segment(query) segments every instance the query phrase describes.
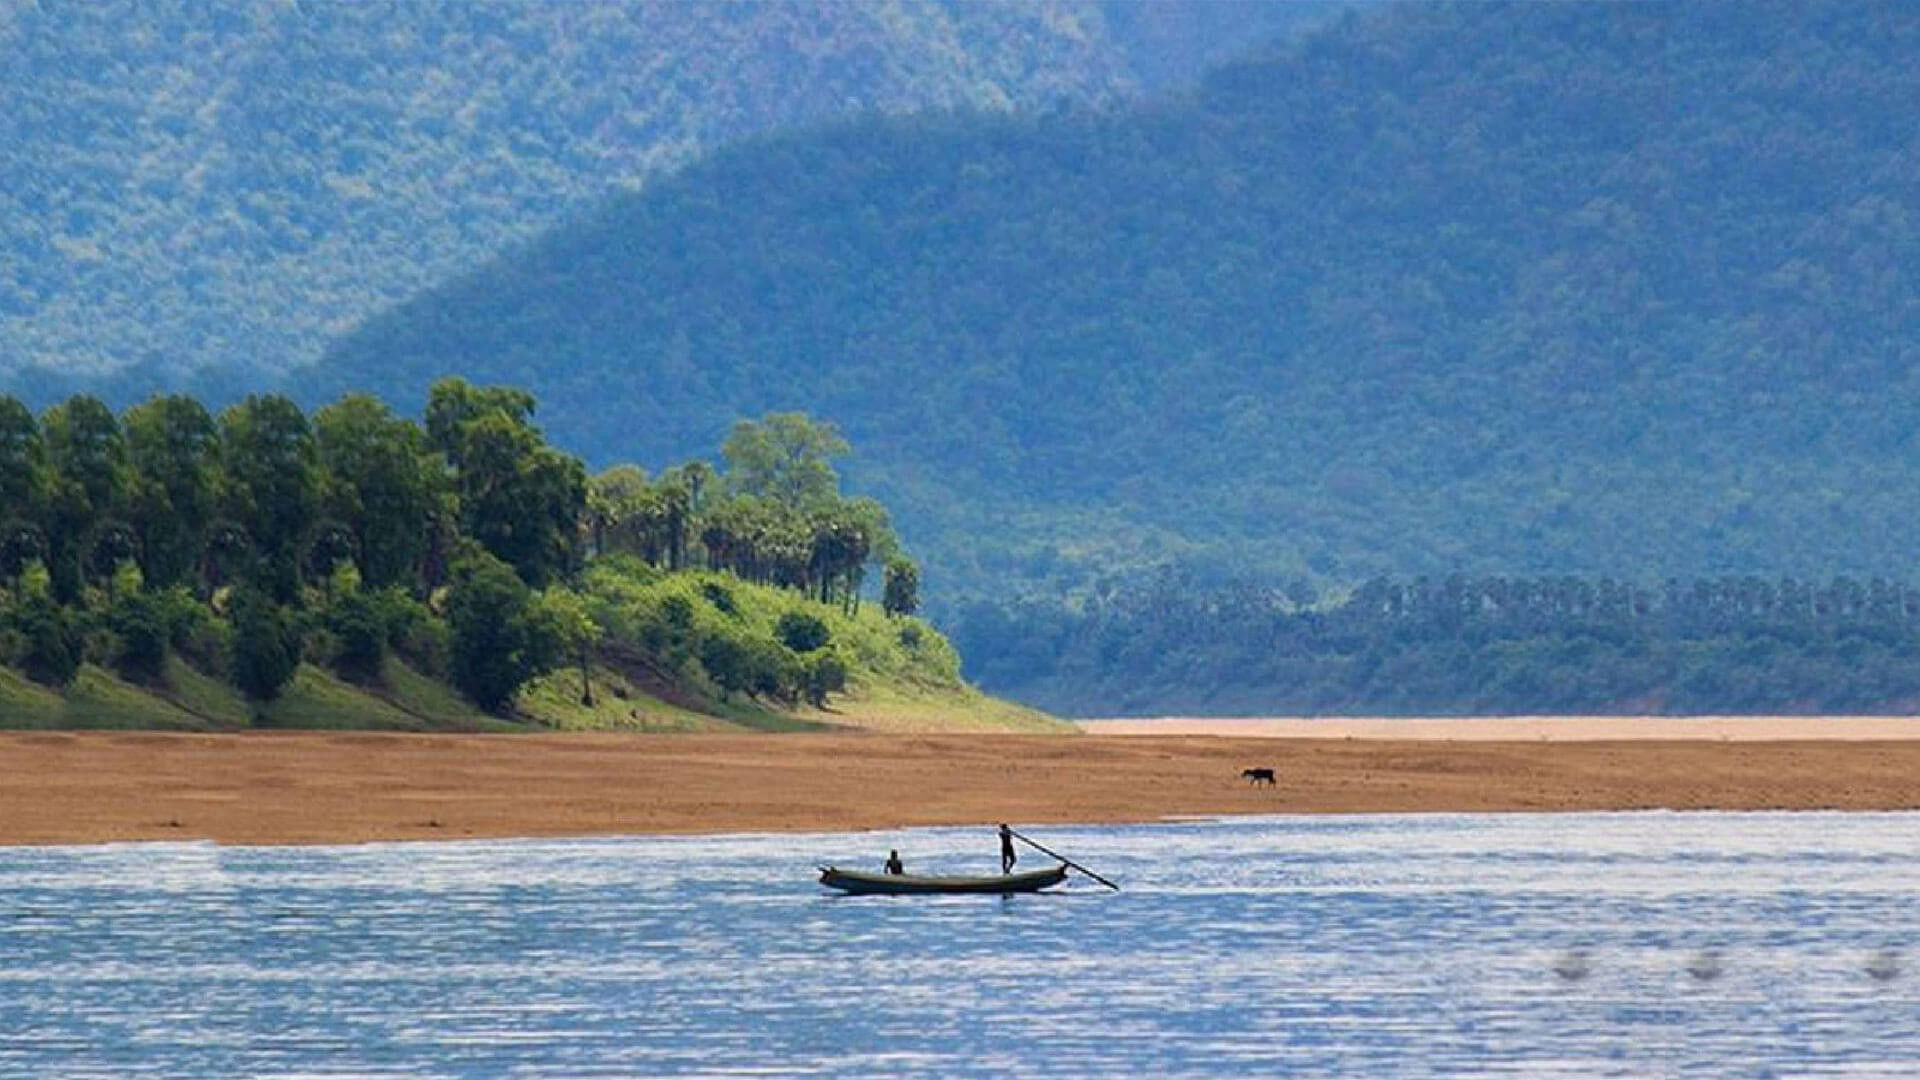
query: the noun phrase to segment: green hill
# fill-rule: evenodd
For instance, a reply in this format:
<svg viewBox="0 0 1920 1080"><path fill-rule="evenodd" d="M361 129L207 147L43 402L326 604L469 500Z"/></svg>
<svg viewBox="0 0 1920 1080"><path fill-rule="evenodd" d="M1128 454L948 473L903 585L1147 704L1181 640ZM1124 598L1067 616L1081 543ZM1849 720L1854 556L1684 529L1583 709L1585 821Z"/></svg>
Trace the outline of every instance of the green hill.
<svg viewBox="0 0 1920 1080"><path fill-rule="evenodd" d="M938 633L917 620L890 618L871 606L859 614L716 573L662 575L632 567L596 569L589 595L612 632L591 657L587 674L594 701L583 702L581 672L572 666L534 679L504 718L479 711L443 680L390 656L376 679L349 680L318 662L303 663L272 702L250 703L227 683L171 656L161 679L132 683L101 666L84 663L67 686L49 689L0 663L0 728L59 729L93 728L212 731L270 728L426 731L791 731L848 728L885 731L1070 731L1068 726L1035 710L983 694L960 679L957 656ZM834 652L846 662L847 685L818 706L723 691L696 659L672 667L645 649L633 631L668 594L687 597L697 625L705 636L728 632L773 643L775 622L787 611L808 611L830 626ZM714 597L726 597L729 612L714 607Z"/></svg>
<svg viewBox="0 0 1920 1080"><path fill-rule="evenodd" d="M867 122L725 150L367 323L303 376L312 395L346 386L411 387L452 368L535 387L547 422L593 459L669 460L713 443L735 417L797 407L838 423L863 450L852 479L888 502L928 563L929 595L950 612L969 597L1086 592L1127 571L1176 563L1209 576L1347 583L1376 572L1687 574L1893 572L1908 566L1920 486L1911 419L1920 409L1919 174L1910 167L1920 126L1920 12L1889 4L1421 4L1343 20L1269 59L1219 69L1193 97L1168 105L1028 117L940 115Z"/></svg>
<svg viewBox="0 0 1920 1080"><path fill-rule="evenodd" d="M476 0L386 3L186 2L99 3L49 0L0 5L0 143L0 370L24 381L79 371L114 372L135 385L122 401L155 387L218 390L315 358L325 341L374 311L712 145L837 116L934 108L1030 109L1119 98L1196 75L1202 63L1318 15L1333 4L1158 2L1147 12L1124 0L651 3L529 3Z"/></svg>

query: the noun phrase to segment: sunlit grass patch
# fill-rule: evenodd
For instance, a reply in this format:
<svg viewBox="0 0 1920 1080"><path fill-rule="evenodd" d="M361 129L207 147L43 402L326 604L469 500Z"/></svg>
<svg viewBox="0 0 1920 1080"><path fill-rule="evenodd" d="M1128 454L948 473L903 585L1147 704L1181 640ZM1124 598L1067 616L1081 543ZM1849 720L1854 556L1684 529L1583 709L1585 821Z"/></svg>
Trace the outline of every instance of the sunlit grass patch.
<svg viewBox="0 0 1920 1080"><path fill-rule="evenodd" d="M176 656L169 656L163 671L166 688L163 693L174 705L215 725L245 728L251 721L251 711L244 697L235 689L221 680L201 672Z"/></svg>
<svg viewBox="0 0 1920 1080"><path fill-rule="evenodd" d="M83 664L64 691L65 709L62 725L71 728L176 730L204 730L212 726L206 718L194 714L156 694L126 682L106 669L92 664Z"/></svg>
<svg viewBox="0 0 1920 1080"><path fill-rule="evenodd" d="M302 664L278 698L259 707L256 724L263 727L318 729L423 731L430 727L425 721L311 664Z"/></svg>
<svg viewBox="0 0 1920 1080"><path fill-rule="evenodd" d="M66 705L59 693L36 684L10 668L0 665L0 727L18 729L52 728L61 727Z"/></svg>

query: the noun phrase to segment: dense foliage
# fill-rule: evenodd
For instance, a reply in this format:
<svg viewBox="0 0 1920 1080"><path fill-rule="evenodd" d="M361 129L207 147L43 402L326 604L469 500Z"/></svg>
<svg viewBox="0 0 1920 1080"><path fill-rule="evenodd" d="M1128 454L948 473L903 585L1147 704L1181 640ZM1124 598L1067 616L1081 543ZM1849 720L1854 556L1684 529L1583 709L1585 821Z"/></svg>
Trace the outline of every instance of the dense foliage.
<svg viewBox="0 0 1920 1080"><path fill-rule="evenodd" d="M44 685L64 686L89 659L145 686L166 690L172 658L220 675L257 704L278 698L308 658L356 684L380 687L393 656L447 678L484 711L509 713L522 686L565 662L580 666L582 705L592 705L591 666L600 645L618 645L627 665L673 694L821 705L847 685L850 659L836 647L831 617L852 618L870 562L912 573L877 502L842 497L832 462L850 449L835 430L794 413L741 422L724 445L725 472L700 461L672 469L651 483L637 466L619 466L590 481L580 461L548 445L533 421L537 403L524 391L445 379L433 384L423 424L399 417L374 398L353 394L308 415L284 396L252 396L214 416L191 397L157 397L117 415L95 398L78 395L35 416L13 398L0 398L0 660ZM923 650L925 677L958 688L957 665L943 644ZM793 599L743 612L730 589L761 581ZM698 573L698 594L649 592ZM916 642L931 632L904 619ZM890 604L886 622L910 612Z"/></svg>
<svg viewBox="0 0 1920 1080"><path fill-rule="evenodd" d="M0 372L126 368L109 400L191 388L182 375L214 364L228 372L196 385L210 395L234 383L262 390L270 374L314 357L339 329L554 222L610 190L637 184L713 145L840 115L936 108L1027 109L1110 98L1196 75L1206 60L1313 16L1327 4L1215 4L1202 0L1026 0L1010 4L933 0L524 3L517 0L403 0L397 3L287 3L282 0L42 0L1 5L0 173Z"/></svg>
<svg viewBox="0 0 1920 1080"><path fill-rule="evenodd" d="M1711 578L1646 585L1610 579L1455 577L1372 581L1330 603L1251 586L1207 590L1169 576L1149 589L1109 596L1070 614L1056 605L989 606L975 612L961 645L981 676L1042 707L1119 714L1367 715L1911 713L1920 708L1920 588L1879 579Z"/></svg>
<svg viewBox="0 0 1920 1080"><path fill-rule="evenodd" d="M713 443L737 415L797 407L835 419L863 449L852 475L920 538L929 601L946 614L976 597L1096 591L1104 578L1172 564L1214 577L1339 584L1381 573L1901 574L1909 563L1920 479L1912 447L1920 316L1920 173L1909 167L1920 130L1920 9L1825 1L1812 3L1426 4L1391 7L1326 28L1273 58L1220 69L1193 98L1161 107L1020 117L924 116L862 124L728 150L366 325L311 372L309 392L405 382L457 360L534 387L591 456L661 458Z"/></svg>

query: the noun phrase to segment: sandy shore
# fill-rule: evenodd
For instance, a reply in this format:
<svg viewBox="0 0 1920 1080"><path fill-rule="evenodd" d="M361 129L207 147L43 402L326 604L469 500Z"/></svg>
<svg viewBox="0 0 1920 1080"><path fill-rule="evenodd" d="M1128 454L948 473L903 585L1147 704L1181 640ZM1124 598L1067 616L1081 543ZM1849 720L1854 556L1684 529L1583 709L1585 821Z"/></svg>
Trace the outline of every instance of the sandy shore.
<svg viewBox="0 0 1920 1080"><path fill-rule="evenodd" d="M1190 815L1421 811L1532 811L1630 809L1920 809L1920 741L1445 741L1239 738L1212 736L601 735L487 736L314 733L215 735L136 733L0 733L0 844L206 839L229 843L299 843L512 836L876 829L929 824L1131 822ZM1278 787L1250 787L1238 773L1256 765L1278 769Z"/></svg>

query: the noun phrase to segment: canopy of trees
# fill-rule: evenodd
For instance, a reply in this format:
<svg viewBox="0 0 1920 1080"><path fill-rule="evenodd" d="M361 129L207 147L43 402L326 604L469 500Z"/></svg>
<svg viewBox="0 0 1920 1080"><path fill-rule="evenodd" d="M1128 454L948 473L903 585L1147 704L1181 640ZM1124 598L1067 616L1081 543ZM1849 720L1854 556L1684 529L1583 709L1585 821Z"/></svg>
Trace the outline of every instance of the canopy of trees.
<svg viewBox="0 0 1920 1080"><path fill-rule="evenodd" d="M1613 579L1466 577L1371 580L1344 596L1325 601L1255 586L1208 587L1170 575L1149 588L1116 593L1068 613L1057 605L981 603L969 613L959 640L984 685L1067 714L1415 715L1752 713L1757 714L1912 713L1920 701L1920 587L1878 579L1709 578L1644 584Z"/></svg>
<svg viewBox="0 0 1920 1080"><path fill-rule="evenodd" d="M831 631L821 615L795 610L765 616L765 626L695 628L691 613L657 638L640 632L653 602L636 591L663 574L696 569L784 588L851 613L870 563L913 575L877 502L842 497L831 461L849 450L835 429L794 413L740 422L725 446L726 472L698 461L667 470L652 483L636 465L617 466L590 482L579 460L548 445L533 421L537 403L527 392L445 378L431 387L424 425L398 416L375 398L351 394L308 415L285 396L252 396L214 416L191 397L157 397L116 414L96 398L78 395L35 416L13 397L0 400L0 660L49 685L64 685L87 659L113 665L135 682L163 682L173 654L221 675L256 702L274 699L309 657L363 683L379 681L390 649L445 675L481 709L506 713L527 681L569 660L586 672L609 623L629 626L623 644L663 679L693 678L717 691L820 704L846 684L847 660L829 649ZM587 562L604 556L617 568L589 579ZM712 580L705 601L729 594ZM888 616L912 611L889 601Z"/></svg>

